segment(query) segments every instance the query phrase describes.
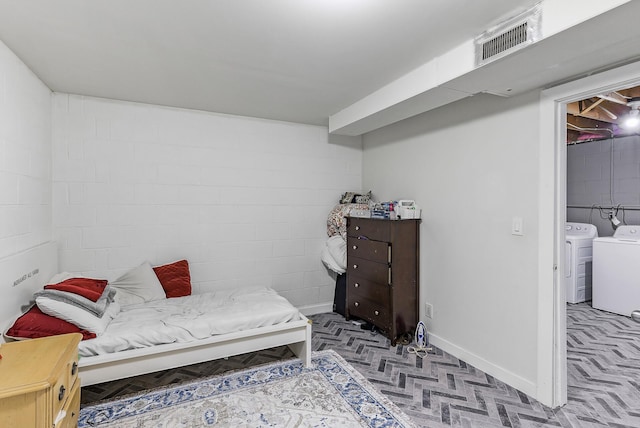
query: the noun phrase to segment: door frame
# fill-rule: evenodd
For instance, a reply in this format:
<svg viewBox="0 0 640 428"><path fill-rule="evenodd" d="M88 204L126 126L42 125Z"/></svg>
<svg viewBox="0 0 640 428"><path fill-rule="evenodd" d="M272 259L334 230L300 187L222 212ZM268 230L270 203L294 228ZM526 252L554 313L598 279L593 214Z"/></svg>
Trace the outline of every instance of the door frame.
<svg viewBox="0 0 640 428"><path fill-rule="evenodd" d="M567 403L567 354L566 331L566 291L564 285L565 260L564 251L566 212L566 107L568 103L588 98L596 94L640 85L640 61L586 77L542 91L540 101L539 182L539 193L538 334L538 365L537 370L538 400L554 408Z"/></svg>

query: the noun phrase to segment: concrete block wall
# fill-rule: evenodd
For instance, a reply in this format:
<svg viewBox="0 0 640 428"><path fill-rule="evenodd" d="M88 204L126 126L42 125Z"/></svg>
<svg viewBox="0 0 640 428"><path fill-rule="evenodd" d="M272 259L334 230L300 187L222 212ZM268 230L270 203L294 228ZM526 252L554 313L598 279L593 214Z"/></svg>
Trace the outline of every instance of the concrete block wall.
<svg viewBox="0 0 640 428"><path fill-rule="evenodd" d="M633 135L618 138L571 145L567 147L567 205L602 206L620 205L627 208L624 212L624 219L627 224L640 225L640 166L640 136ZM600 236L611 236L614 230L610 222L606 217L606 212L601 213L598 209L584 208L567 208L567 221L591 223L596 225ZM619 210L618 218L623 221L623 213ZM611 179L611 165L613 165L613 183ZM613 159L611 150L613 143Z"/></svg>
<svg viewBox="0 0 640 428"><path fill-rule="evenodd" d="M53 213L54 235L60 246L60 269L111 279L146 260L156 265L184 258L189 261L195 292L203 292L220 287L271 286L299 307L313 309L333 302L334 280L320 261L320 253L326 239L326 216L343 191L361 189L362 151L360 138L343 137L330 141L325 127L304 125L55 93L53 99Z"/></svg>
<svg viewBox="0 0 640 428"><path fill-rule="evenodd" d="M0 258L20 252L50 240L52 235L51 204L51 91L0 41Z"/></svg>

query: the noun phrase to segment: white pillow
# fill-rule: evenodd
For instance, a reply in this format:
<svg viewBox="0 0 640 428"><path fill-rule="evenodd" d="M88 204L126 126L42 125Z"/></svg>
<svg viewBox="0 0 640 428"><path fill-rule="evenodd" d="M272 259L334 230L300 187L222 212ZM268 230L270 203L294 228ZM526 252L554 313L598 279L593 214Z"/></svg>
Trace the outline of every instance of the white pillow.
<svg viewBox="0 0 640 428"><path fill-rule="evenodd" d="M335 235L327 239L326 245L330 254L339 267L344 271L346 271L347 261L347 254L346 243L344 239L339 235Z"/></svg>
<svg viewBox="0 0 640 428"><path fill-rule="evenodd" d="M43 296L36 297L36 303L39 309L46 314L64 320L84 329L99 335L103 333L110 322L120 311L120 306L115 302L111 303L101 318L79 307Z"/></svg>
<svg viewBox="0 0 640 428"><path fill-rule="evenodd" d="M151 266L147 261L141 265L129 271L114 281L109 283L117 290L115 297L115 301L124 306L142 303L157 300L166 299L166 295L163 288Z"/></svg>
<svg viewBox="0 0 640 428"><path fill-rule="evenodd" d="M331 270L339 274L345 273L345 269L341 268L338 263L333 257L330 253L328 248L325 244L325 246L322 250L321 255L321 259L325 266Z"/></svg>

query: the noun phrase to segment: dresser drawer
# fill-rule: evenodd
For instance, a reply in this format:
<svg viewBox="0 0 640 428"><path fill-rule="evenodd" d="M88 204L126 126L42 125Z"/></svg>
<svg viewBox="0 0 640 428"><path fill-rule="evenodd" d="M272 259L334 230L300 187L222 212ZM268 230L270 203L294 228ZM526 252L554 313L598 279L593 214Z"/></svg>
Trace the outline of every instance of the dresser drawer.
<svg viewBox="0 0 640 428"><path fill-rule="evenodd" d="M387 242L375 241L351 237L347 238L348 253L350 256L382 263L390 263L390 247Z"/></svg>
<svg viewBox="0 0 640 428"><path fill-rule="evenodd" d="M390 316L388 308L375 302L369 300L365 298L358 298L349 301L349 309L350 315L366 320L386 331L389 331L390 321Z"/></svg>
<svg viewBox="0 0 640 428"><path fill-rule="evenodd" d="M389 224L390 220L386 220L366 219L349 217L348 220L347 231L347 235L353 237L357 237L361 236L372 240L389 242L390 236L390 231Z"/></svg>
<svg viewBox="0 0 640 428"><path fill-rule="evenodd" d="M78 378L78 353L74 353L73 357L69 361L66 366L66 370L68 377L68 384L71 388L76 382Z"/></svg>
<svg viewBox="0 0 640 428"><path fill-rule="evenodd" d="M79 417L80 407L80 382L76 382L73 387L63 409L65 411L65 415L63 419L58 422L55 426L55 428L73 428L77 427ZM58 415L55 413L54 418Z"/></svg>
<svg viewBox="0 0 640 428"><path fill-rule="evenodd" d="M356 300L359 298L365 298L381 305L388 305L390 300L390 286L386 284L376 283L360 277L353 275L348 277L347 284L347 291L349 294L349 300Z"/></svg>
<svg viewBox="0 0 640 428"><path fill-rule="evenodd" d="M65 370L58 378L52 388L51 393L52 394L51 398L53 405L53 413L54 417L62 409L68 398L71 391L72 384L70 386L68 382L69 378L68 374Z"/></svg>
<svg viewBox="0 0 640 428"><path fill-rule="evenodd" d="M78 355L75 351L72 356L64 363L64 367L54 385L52 390L54 407L53 406L54 417L58 412L68 401L73 388L77 382L78 374Z"/></svg>
<svg viewBox="0 0 640 428"><path fill-rule="evenodd" d="M385 263L379 263L354 257L348 257L347 274L349 279L353 275L381 284L390 284L391 273L389 265Z"/></svg>

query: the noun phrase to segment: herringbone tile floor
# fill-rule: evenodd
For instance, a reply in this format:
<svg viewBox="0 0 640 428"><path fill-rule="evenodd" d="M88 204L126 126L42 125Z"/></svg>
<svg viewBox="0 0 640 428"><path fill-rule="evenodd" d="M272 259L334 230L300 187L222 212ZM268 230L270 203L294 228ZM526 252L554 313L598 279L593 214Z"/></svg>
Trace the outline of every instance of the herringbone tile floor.
<svg viewBox="0 0 640 428"><path fill-rule="evenodd" d="M428 427L585 427L640 427L640 325L625 317L595 310L587 304L568 305L567 335L568 339L568 404L561 409L549 409L526 395L436 348L424 360L409 352L407 346L391 347L388 339L375 332L360 329L336 313L313 315L313 350L332 348L337 351L383 393L403 409L419 426ZM82 389L82 405L150 389L294 356L285 346L264 351L87 387Z"/></svg>

